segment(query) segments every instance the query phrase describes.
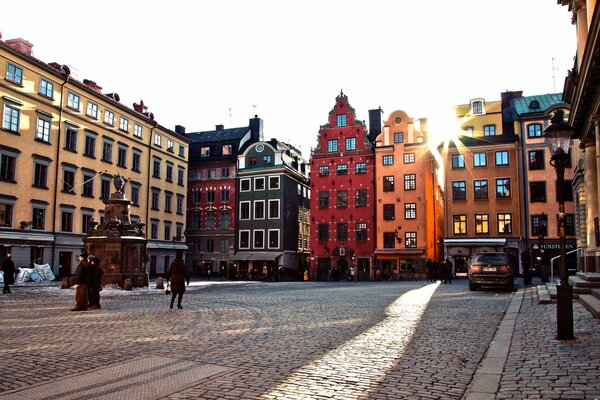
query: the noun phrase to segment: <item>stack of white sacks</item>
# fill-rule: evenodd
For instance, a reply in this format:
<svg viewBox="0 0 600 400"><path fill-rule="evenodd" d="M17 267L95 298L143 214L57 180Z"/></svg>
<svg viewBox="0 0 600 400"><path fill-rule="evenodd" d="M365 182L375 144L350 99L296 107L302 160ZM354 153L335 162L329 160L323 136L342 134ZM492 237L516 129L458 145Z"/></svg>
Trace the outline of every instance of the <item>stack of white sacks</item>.
<svg viewBox="0 0 600 400"><path fill-rule="evenodd" d="M42 265L34 263L34 268L19 268L19 272L15 278L15 283L37 282L50 281L54 280L55 276L52 271L52 269L49 264L42 264ZM0 273L0 283L3 283L3 275L4 274Z"/></svg>

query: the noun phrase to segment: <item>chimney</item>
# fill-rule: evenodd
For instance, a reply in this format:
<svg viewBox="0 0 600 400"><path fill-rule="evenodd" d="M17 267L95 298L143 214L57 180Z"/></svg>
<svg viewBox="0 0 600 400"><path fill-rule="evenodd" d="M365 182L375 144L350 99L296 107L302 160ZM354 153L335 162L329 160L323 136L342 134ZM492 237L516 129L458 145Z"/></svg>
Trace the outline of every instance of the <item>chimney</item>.
<svg viewBox="0 0 600 400"><path fill-rule="evenodd" d="M146 113L148 109L148 107L144 105L144 104L143 100L140 100L140 103L134 103L133 106L134 110L139 113L142 114Z"/></svg>
<svg viewBox="0 0 600 400"><path fill-rule="evenodd" d="M24 39L20 38L18 38L14 39L6 40L6 44L12 48L16 50L29 56L32 56L32 52L33 44Z"/></svg>
<svg viewBox="0 0 600 400"><path fill-rule="evenodd" d="M216 130L219 131L224 129L224 125L220 124L219 124L215 126Z"/></svg>
<svg viewBox="0 0 600 400"><path fill-rule="evenodd" d="M102 88L96 84L96 82L86 79L84 79L83 82L88 88L98 93L101 93Z"/></svg>
<svg viewBox="0 0 600 400"><path fill-rule="evenodd" d="M184 126L180 125L176 125L175 127L175 131L177 134L184 135L186 134L186 128Z"/></svg>
<svg viewBox="0 0 600 400"><path fill-rule="evenodd" d="M250 119L249 124L249 125L251 132L251 142L253 143L261 141L263 141L263 122L256 114L254 118Z"/></svg>
<svg viewBox="0 0 600 400"><path fill-rule="evenodd" d="M378 109L373 109L368 111L369 113L369 131L368 138L370 142L373 142L378 135L382 132L382 117L383 111L380 106Z"/></svg>

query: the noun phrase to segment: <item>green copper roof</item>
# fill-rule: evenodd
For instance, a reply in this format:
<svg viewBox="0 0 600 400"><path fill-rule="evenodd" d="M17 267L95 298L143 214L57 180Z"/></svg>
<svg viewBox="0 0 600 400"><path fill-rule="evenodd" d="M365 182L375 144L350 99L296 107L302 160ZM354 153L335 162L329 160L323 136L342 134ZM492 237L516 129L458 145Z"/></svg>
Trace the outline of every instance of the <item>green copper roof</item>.
<svg viewBox="0 0 600 400"><path fill-rule="evenodd" d="M562 100L562 93L555 93L553 94L549 94L517 97L512 100L515 112L519 116L531 113L543 113L550 108L560 104L565 104Z"/></svg>

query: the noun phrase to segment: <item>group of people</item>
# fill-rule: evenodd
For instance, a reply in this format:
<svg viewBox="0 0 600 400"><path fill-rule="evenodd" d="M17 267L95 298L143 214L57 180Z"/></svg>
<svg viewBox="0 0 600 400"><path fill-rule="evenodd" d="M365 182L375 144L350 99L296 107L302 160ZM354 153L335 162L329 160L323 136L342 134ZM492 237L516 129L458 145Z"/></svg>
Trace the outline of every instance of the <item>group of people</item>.
<svg viewBox="0 0 600 400"><path fill-rule="evenodd" d="M444 260L440 262L437 260L432 261L431 259L428 259L426 263L426 274L428 282L435 282L438 280L442 281L445 284L452 284L453 266L452 262L448 259Z"/></svg>
<svg viewBox="0 0 600 400"><path fill-rule="evenodd" d="M100 264L100 260L97 256L89 255L84 252L78 256L79 262L75 274L72 279L72 283L77 286L75 295L76 305L71 311L86 311L88 308L93 309L100 309L100 292L102 289L102 278L104 271Z"/></svg>

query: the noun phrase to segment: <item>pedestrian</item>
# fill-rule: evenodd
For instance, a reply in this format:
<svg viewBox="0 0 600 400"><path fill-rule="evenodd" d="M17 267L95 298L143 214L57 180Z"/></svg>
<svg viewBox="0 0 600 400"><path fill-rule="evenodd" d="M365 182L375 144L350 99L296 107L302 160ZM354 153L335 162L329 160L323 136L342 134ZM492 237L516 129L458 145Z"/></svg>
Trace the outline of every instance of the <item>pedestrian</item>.
<svg viewBox="0 0 600 400"><path fill-rule="evenodd" d="M356 270L354 266L351 266L350 273L350 281L354 281L355 280L355 276Z"/></svg>
<svg viewBox="0 0 600 400"><path fill-rule="evenodd" d="M14 263L12 260L12 255L9 251L3 261L0 268L3 273L4 286L3 287L3 294L11 293L9 284L14 284L14 278L16 270Z"/></svg>
<svg viewBox="0 0 600 400"><path fill-rule="evenodd" d="M430 258L429 258L426 263L426 269L427 281L430 282L435 282L435 280L433 277L433 263Z"/></svg>
<svg viewBox="0 0 600 400"><path fill-rule="evenodd" d="M88 258L90 269L90 273L91 281L88 287L88 302L90 309L101 309L100 300L100 292L102 289L102 278L104 271L100 264L100 260L98 257L90 255Z"/></svg>
<svg viewBox="0 0 600 400"><path fill-rule="evenodd" d="M521 255L521 260L523 267L523 268L524 285L530 285L532 282L531 262L531 258L530 254L528 250L525 250Z"/></svg>
<svg viewBox="0 0 600 400"><path fill-rule="evenodd" d="M545 283L549 282L549 278L550 266L551 262L549 253L545 249L541 249L541 264L542 268L541 273L541 279L543 283Z"/></svg>
<svg viewBox="0 0 600 400"><path fill-rule="evenodd" d="M407 266L408 272L409 270L409 275L408 279L411 280L417 280L416 275L416 270L414 266L413 266L411 262L409 262Z"/></svg>
<svg viewBox="0 0 600 400"><path fill-rule="evenodd" d="M91 281L89 262L88 264L87 259L88 254L84 252L78 256L79 262L75 274L73 278L73 283L77 285L75 297L76 301L76 306L70 311L86 311L88 303L88 287Z"/></svg>
<svg viewBox="0 0 600 400"><path fill-rule="evenodd" d="M439 260L435 260L432 265L432 270L433 282L437 282L437 281L440 277L440 265L438 261Z"/></svg>
<svg viewBox="0 0 600 400"><path fill-rule="evenodd" d="M171 285L172 299L171 297L170 307L172 310L176 296L179 300L177 305L178 309L182 309L182 298L185 291L185 282L189 286L190 279L183 259L182 251L177 249L176 258L170 265L167 275L167 279L169 279Z"/></svg>
<svg viewBox="0 0 600 400"><path fill-rule="evenodd" d="M453 273L452 268L453 270L453 265L451 261L447 258L444 263L445 272L444 275L444 283L452 284L452 277Z"/></svg>

